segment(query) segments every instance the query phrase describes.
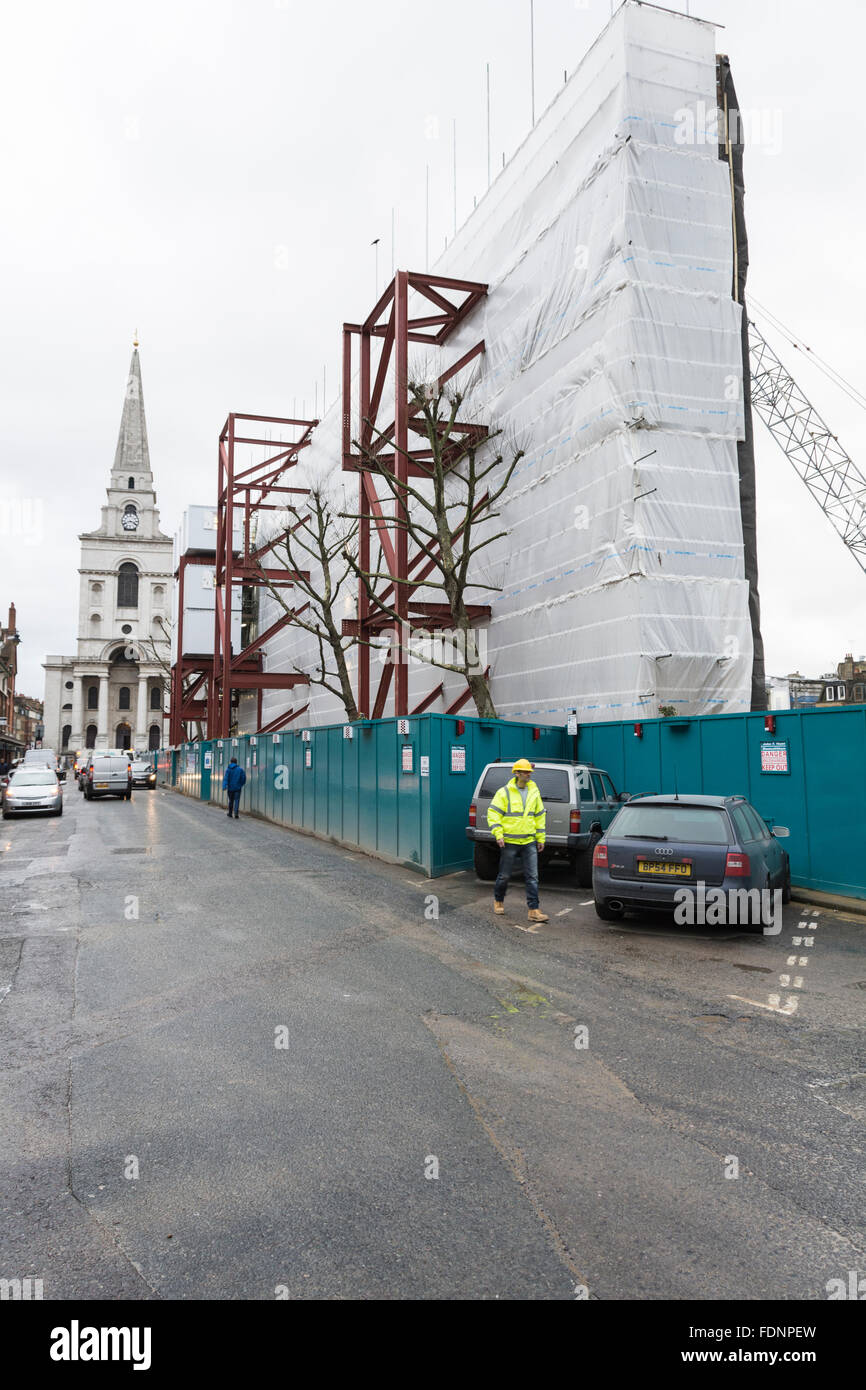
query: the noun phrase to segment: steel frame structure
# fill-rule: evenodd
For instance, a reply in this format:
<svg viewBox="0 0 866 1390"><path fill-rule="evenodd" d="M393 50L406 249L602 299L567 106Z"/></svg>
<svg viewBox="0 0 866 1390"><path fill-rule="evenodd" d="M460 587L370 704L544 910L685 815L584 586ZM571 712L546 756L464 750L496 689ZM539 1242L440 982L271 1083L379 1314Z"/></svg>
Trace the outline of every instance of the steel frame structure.
<svg viewBox="0 0 866 1390"><path fill-rule="evenodd" d="M237 654L231 650L231 616L233 602L242 600L235 590L245 587L289 588L304 571L296 572L262 564L263 557L291 532L291 527L276 533L270 540L256 548L254 523L259 513L285 510L290 495L307 495L309 489L289 486L283 479L309 444L317 421L230 413L219 436L214 649L208 684L207 707L208 738L228 736L231 730L231 691L255 690L258 694L258 732L273 731L295 720L307 707L291 708L262 728L262 698L265 690L290 690L309 683L307 675L267 672L262 667L263 650L268 641L293 620L294 612L284 613ZM269 451L269 456L238 471L236 461L237 446L262 446ZM237 553L232 548L235 511L243 512L242 546ZM273 439L261 436L265 426L278 427L279 433L295 437ZM251 433L238 434L238 424Z"/></svg>
<svg viewBox="0 0 866 1390"><path fill-rule="evenodd" d="M409 715L407 634L414 628L431 630L451 621L448 605L418 601L413 596L436 565L428 549L409 554L410 537L405 526L395 525L391 517L407 510L390 492L380 497L374 472L362 465L365 455L376 454L392 471L399 485L430 474L423 465L433 457L418 406L408 402L408 349L410 341L440 348L486 296L487 284L416 272L398 271L363 324L343 324L342 399L342 468L359 474L358 565L369 575L373 530L382 555L377 571L385 567L389 582L371 584L376 596L391 606L400 621L377 610L360 579L358 589L358 617L343 622L344 634L359 637L357 705L363 717L382 718L393 677L395 716ZM382 632L393 632L392 649L399 658L386 663L371 710L370 642ZM485 351L483 338L439 375L440 387ZM485 426L455 421L452 433L456 443L486 437ZM393 371L393 418L389 420L381 405L389 371ZM353 339L359 342L357 412L353 414ZM411 713L421 713L442 693L441 683ZM490 617L488 606L474 605L469 610L474 622ZM410 291L428 302L410 315ZM426 447L409 449L409 433L420 435ZM482 497L474 511L481 511L486 500ZM378 341L379 351L374 361L373 344ZM353 443L352 418L356 421L356 438Z"/></svg>
<svg viewBox="0 0 866 1390"><path fill-rule="evenodd" d="M751 320L748 326L750 357L752 404L835 529L862 569L866 571L866 479Z"/></svg>

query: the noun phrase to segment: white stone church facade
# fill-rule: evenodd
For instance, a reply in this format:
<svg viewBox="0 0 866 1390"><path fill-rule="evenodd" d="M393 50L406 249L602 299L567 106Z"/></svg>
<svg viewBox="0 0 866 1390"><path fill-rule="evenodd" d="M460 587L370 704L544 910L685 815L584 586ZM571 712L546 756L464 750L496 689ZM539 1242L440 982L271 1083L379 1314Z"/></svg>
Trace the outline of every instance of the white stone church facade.
<svg viewBox="0 0 866 1390"><path fill-rule="evenodd" d="M131 362L117 447L99 529L80 535L81 549L77 651L75 656L48 655L45 661L44 745L70 754L84 747L154 749L164 744L168 726L168 683L170 647L172 540L161 532L149 456L139 357L136 343Z"/></svg>

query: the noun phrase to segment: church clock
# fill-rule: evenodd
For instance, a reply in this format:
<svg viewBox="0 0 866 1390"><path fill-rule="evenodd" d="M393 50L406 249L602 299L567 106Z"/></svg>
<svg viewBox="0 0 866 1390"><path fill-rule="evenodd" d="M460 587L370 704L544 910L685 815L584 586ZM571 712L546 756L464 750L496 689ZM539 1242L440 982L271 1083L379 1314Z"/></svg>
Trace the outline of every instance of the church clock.
<svg viewBox="0 0 866 1390"><path fill-rule="evenodd" d="M137 530L139 523L138 513L132 504L127 504L122 515L121 522L123 529L128 532Z"/></svg>

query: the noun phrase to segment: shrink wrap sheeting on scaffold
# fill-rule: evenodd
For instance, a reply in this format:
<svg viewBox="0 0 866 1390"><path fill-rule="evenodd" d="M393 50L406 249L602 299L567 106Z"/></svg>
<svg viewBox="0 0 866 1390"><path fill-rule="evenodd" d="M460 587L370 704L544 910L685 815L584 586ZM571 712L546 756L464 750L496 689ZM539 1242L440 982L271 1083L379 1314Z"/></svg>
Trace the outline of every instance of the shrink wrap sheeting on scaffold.
<svg viewBox="0 0 866 1390"><path fill-rule="evenodd" d="M729 171L705 118L716 108L715 30L705 22L627 2L622 6L436 264L435 273L488 283L488 297L447 342L441 361L445 366L483 337L487 346L464 416L483 421L526 449L492 526L509 534L482 553L472 577L501 591L472 590L468 601L491 604L486 656L495 706L500 716L560 723L574 709L580 721L655 716L661 703L685 714L745 710L749 705L752 648L738 483L737 440L744 435L740 307L732 298L732 205ZM357 479L340 472L339 406L323 421L298 473L322 477L356 510ZM287 628L268 650L269 667L312 666L317 654L305 634ZM334 698L311 686L309 722L330 722L344 717ZM421 663L410 666L410 708L444 676ZM435 374L438 363L410 345L410 373ZM466 685L446 672L444 693L433 709L447 708ZM289 703L277 692L265 697L266 720Z"/></svg>

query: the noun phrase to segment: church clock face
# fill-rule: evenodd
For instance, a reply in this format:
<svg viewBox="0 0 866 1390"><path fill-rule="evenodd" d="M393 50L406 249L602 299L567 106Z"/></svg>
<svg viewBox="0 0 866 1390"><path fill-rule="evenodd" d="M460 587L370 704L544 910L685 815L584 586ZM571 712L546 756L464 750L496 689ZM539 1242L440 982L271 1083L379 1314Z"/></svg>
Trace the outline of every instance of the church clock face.
<svg viewBox="0 0 866 1390"><path fill-rule="evenodd" d="M122 526L125 531L130 532L137 530L139 523L139 518L136 509L129 503L125 509L122 516L121 521Z"/></svg>

